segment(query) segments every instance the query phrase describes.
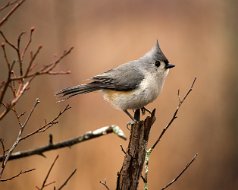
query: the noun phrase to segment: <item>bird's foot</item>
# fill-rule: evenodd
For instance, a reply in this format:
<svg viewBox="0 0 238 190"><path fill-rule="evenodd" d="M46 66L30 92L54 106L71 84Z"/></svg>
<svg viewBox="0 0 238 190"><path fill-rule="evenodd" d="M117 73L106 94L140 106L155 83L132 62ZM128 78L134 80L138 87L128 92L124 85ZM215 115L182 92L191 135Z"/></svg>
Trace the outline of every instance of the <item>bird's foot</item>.
<svg viewBox="0 0 238 190"><path fill-rule="evenodd" d="M144 116L146 111L147 112L151 115L153 113L151 111L144 107L143 108L142 106L141 111Z"/></svg>
<svg viewBox="0 0 238 190"><path fill-rule="evenodd" d="M130 117L132 121L128 122L127 125L126 124L128 130L130 130L130 128L128 127L130 127L136 123L140 121L140 109L136 109L138 110L135 110L134 117L126 110L123 111Z"/></svg>
<svg viewBox="0 0 238 190"><path fill-rule="evenodd" d="M140 121L134 120L130 121L126 124L127 129L129 130L131 129L129 128Z"/></svg>

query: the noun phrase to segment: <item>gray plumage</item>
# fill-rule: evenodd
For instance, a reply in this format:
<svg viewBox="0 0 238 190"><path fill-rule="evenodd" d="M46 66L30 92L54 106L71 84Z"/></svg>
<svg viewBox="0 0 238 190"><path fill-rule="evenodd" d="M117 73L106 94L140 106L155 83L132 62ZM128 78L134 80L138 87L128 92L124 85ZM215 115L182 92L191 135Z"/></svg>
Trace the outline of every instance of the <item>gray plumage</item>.
<svg viewBox="0 0 238 190"><path fill-rule="evenodd" d="M128 115L127 109L136 109L141 108L151 102L159 95L163 85L166 76L167 76L169 68L175 67L171 63L170 65L168 60L161 50L158 41L152 49L139 59L123 64L119 66L101 74L95 76L91 78L91 82L87 84L83 84L63 89L56 94L62 97L69 98L76 95L81 94L87 93L99 90L103 91L105 100L109 101L117 108L124 110Z"/></svg>
<svg viewBox="0 0 238 190"><path fill-rule="evenodd" d="M138 70L137 63L137 61L133 61L119 66L104 73L97 75L92 78L92 82L91 82L87 84L83 84L67 88L64 89L58 92L57 95L67 96L69 98L76 95L81 94L87 93L95 91L104 89L105 90L127 91L137 88L141 81L143 80L144 76L142 72ZM131 68L129 69L128 70L128 65L129 63ZM136 75L133 73L137 73Z"/></svg>

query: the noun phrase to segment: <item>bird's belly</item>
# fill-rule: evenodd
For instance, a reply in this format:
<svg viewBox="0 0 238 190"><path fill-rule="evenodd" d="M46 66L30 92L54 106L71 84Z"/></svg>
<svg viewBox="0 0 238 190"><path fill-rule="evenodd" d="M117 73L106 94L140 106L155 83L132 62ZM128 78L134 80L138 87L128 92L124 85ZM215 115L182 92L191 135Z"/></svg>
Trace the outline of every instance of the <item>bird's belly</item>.
<svg viewBox="0 0 238 190"><path fill-rule="evenodd" d="M104 95L104 99L111 103L115 108L124 110L131 109L138 109L143 107L157 98L160 93L163 86L164 80L163 76L162 78L161 78L156 75L153 75L149 74L145 76L145 78L136 89L129 91L123 91L107 90L103 90Z"/></svg>
<svg viewBox="0 0 238 190"><path fill-rule="evenodd" d="M149 103L156 99L156 98L159 94L160 90L158 89L145 89L140 88L130 91L121 91L107 90L103 90L104 94L104 99L111 103L115 107L118 109L126 110L127 109L137 109L141 108L145 106Z"/></svg>

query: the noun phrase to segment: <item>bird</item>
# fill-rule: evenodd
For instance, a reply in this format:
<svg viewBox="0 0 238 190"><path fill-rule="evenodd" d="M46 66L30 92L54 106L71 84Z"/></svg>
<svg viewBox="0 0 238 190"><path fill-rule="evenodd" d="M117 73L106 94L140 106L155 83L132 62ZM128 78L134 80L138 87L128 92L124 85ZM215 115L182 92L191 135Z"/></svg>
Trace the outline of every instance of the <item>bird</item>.
<svg viewBox="0 0 238 190"><path fill-rule="evenodd" d="M105 100L111 103L115 108L124 111L134 122L135 119L128 110L132 110L143 109L149 112L145 107L148 104L155 100L160 94L164 84L166 78L171 68L175 67L175 65L171 64L163 53L157 40L154 46L146 53L140 58L120 65L105 72L92 77L90 82L85 84L81 84L63 89L56 93L57 96L61 98L61 100L65 100L74 96L82 94L85 94L96 91L101 91Z"/></svg>

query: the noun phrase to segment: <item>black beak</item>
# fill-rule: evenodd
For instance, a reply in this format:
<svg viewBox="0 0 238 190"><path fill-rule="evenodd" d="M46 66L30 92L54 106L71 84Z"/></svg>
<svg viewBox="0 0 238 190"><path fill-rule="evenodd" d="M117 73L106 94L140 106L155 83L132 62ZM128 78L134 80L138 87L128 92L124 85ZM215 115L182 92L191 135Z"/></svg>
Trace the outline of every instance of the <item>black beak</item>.
<svg viewBox="0 0 238 190"><path fill-rule="evenodd" d="M165 66L167 70L168 69L175 67L175 65L169 63Z"/></svg>

